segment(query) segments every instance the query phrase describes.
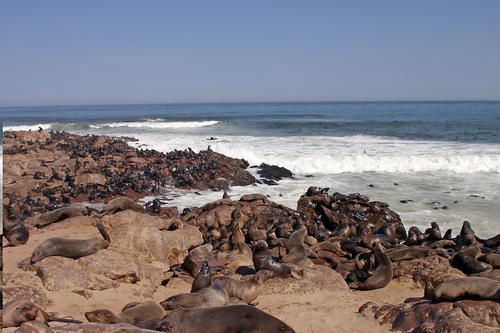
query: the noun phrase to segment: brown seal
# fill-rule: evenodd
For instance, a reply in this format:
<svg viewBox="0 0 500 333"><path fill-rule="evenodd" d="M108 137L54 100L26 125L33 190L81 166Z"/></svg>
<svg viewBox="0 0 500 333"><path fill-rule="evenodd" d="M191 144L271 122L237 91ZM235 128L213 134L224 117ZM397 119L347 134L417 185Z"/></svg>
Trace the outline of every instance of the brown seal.
<svg viewBox="0 0 500 333"><path fill-rule="evenodd" d="M178 333L197 333L201 332L208 333L233 332L286 333L294 333L295 331L285 323L278 319L252 306L244 305L231 305L233 306L191 309L179 309L171 312L156 325L155 329L163 332Z"/></svg>
<svg viewBox="0 0 500 333"><path fill-rule="evenodd" d="M487 263L493 267L493 268L498 269L500 268L500 254L498 253L490 253L483 255L477 259Z"/></svg>
<svg viewBox="0 0 500 333"><path fill-rule="evenodd" d="M141 205L126 197L118 197L109 201L105 206L103 212L103 214L113 214L117 212L129 209L134 210L140 212L146 212L145 208Z"/></svg>
<svg viewBox="0 0 500 333"><path fill-rule="evenodd" d="M253 252L253 260L254 266L256 271L264 270L268 270L273 272L278 276L283 277L287 277L291 276L292 272L291 268L279 262L274 259L271 252L268 248L268 244L264 241L260 241L255 244Z"/></svg>
<svg viewBox="0 0 500 333"><path fill-rule="evenodd" d="M36 247L33 252L30 261L34 263L50 256L61 256L75 259L93 254L100 250L108 247L110 240L109 235L101 224L97 224L97 227L104 239L96 238L96 237L88 239L71 239L63 237L53 237L46 240Z"/></svg>
<svg viewBox="0 0 500 333"><path fill-rule="evenodd" d="M85 316L89 322L95 322L108 324L123 323L135 324L137 321L158 320L164 317L166 313L164 309L157 303L153 301L146 301L135 304L127 304L126 309L120 313L116 314L109 310L105 309L99 309L89 312L85 312Z"/></svg>
<svg viewBox="0 0 500 333"><path fill-rule="evenodd" d="M472 274L491 271L493 269L492 265L485 262L480 261L476 259L481 255L481 251L478 247L472 246L462 250L453 256L451 263L452 266L459 269L467 274Z"/></svg>
<svg viewBox="0 0 500 333"><path fill-rule="evenodd" d="M228 293L229 297L234 297L240 299L244 301L248 304L252 303L260 294L264 283L275 274L272 271L262 270L257 272L253 277L247 280L237 280L227 277L218 277L214 278L214 283L218 283L224 287Z"/></svg>
<svg viewBox="0 0 500 333"><path fill-rule="evenodd" d="M375 260L377 265L373 274L369 277L363 282L355 282L355 289L364 290L369 290L383 288L389 284L393 277L393 270L392 263L388 256L384 253L379 243L376 243L373 247L372 251L374 252Z"/></svg>
<svg viewBox="0 0 500 333"><path fill-rule="evenodd" d="M193 293L188 293L176 295L168 298L159 304L165 309L170 310L180 308L207 307L222 306L228 304L229 298L227 291L221 285L217 284L213 284L209 287L205 288Z"/></svg>
<svg viewBox="0 0 500 333"><path fill-rule="evenodd" d="M61 221L68 218L79 216L83 215L86 211L84 208L72 207L63 207L58 209L44 213L39 215L35 226L39 228L46 226L53 223Z"/></svg>
<svg viewBox="0 0 500 333"><path fill-rule="evenodd" d="M307 252L304 243L304 239L307 234L307 229L305 226L301 226L300 228L291 235L286 244L287 251L287 255L283 258L283 263L289 263L299 265L304 265L308 263Z"/></svg>
<svg viewBox="0 0 500 333"><path fill-rule="evenodd" d="M452 279L441 283L435 288L432 295L434 299L454 300L464 298L477 298L485 300L500 300L500 282L492 279L477 277L466 277L464 278Z"/></svg>
<svg viewBox="0 0 500 333"><path fill-rule="evenodd" d="M393 249L386 251L386 255L390 258L391 261L396 261L409 260L427 257L433 255L439 255L447 258L449 257L447 251L440 249L432 249L432 248L416 246L417 247L409 247L405 248Z"/></svg>
<svg viewBox="0 0 500 333"><path fill-rule="evenodd" d="M9 327L17 327L26 322L35 320L39 320L45 323L52 321L56 321L68 323L81 323L81 321L63 318L58 318L50 315L43 311L39 306L32 302L24 299L19 299L5 304L3 311L3 318L2 327L6 328Z"/></svg>
<svg viewBox="0 0 500 333"><path fill-rule="evenodd" d="M210 286L211 284L211 273L209 265L207 261L204 261L202 265L199 272L192 283L191 292L195 292L202 289Z"/></svg>
<svg viewBox="0 0 500 333"><path fill-rule="evenodd" d="M8 244L4 245L4 247L11 246L16 246L24 244L28 241L29 237L29 232L27 227L20 221L14 221L4 217L3 223L4 221L3 228L3 234L8 241Z"/></svg>

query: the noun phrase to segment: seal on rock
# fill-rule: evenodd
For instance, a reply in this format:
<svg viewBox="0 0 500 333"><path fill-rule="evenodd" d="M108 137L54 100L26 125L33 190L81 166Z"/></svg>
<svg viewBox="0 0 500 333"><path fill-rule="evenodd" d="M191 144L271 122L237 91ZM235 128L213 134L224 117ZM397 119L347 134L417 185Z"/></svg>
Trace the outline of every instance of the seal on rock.
<svg viewBox="0 0 500 333"><path fill-rule="evenodd" d="M196 292L192 293L188 293L176 295L168 298L159 304L166 310L171 310L179 308L209 307L226 305L229 300L229 296L227 292L224 287L219 284L212 284L211 286L202 289Z"/></svg>
<svg viewBox="0 0 500 333"><path fill-rule="evenodd" d="M237 280L227 277L218 277L214 278L214 283L218 283L224 287L228 293L229 297L234 297L240 299L244 301L248 304L252 303L260 294L264 284L268 279L274 275L274 273L270 271L266 270L261 270L254 275L251 279L240 281L242 280Z"/></svg>
<svg viewBox="0 0 500 333"><path fill-rule="evenodd" d="M388 256L384 253L380 245L381 244L376 243L372 249L374 254L377 265L373 274L369 277L363 282L355 282L356 286L355 285L356 289L363 290L369 290L383 288L389 284L393 277L393 270L392 263Z"/></svg>
<svg viewBox="0 0 500 333"><path fill-rule="evenodd" d="M287 255L284 257L283 262L286 263L290 263L300 265L304 265L308 262L306 249L304 243L304 239L307 234L307 229L305 226L301 226L301 228L296 231L291 235L286 244L287 251Z"/></svg>
<svg viewBox="0 0 500 333"><path fill-rule="evenodd" d="M256 271L264 270L268 270L273 272L278 276L283 277L287 277L291 276L292 272L291 268L275 260L272 256L272 254L268 247L267 243L264 241L260 241L255 244L253 252L253 260L254 266Z"/></svg>
<svg viewBox="0 0 500 333"><path fill-rule="evenodd" d="M210 286L211 284L211 273L209 265L207 261L204 261L201 267L199 272L195 278L192 284L191 292L195 292L202 289Z"/></svg>
<svg viewBox="0 0 500 333"><path fill-rule="evenodd" d="M113 214L117 212L129 209L134 210L140 212L146 212L145 208L141 205L126 197L117 197L117 198L110 200L105 206L103 210L103 214Z"/></svg>
<svg viewBox="0 0 500 333"><path fill-rule="evenodd" d="M477 277L467 277L463 278L460 278L448 280L441 283L434 289L433 296L434 299L444 299L450 301L462 298L476 298L486 300L500 300L500 282L492 279Z"/></svg>
<svg viewBox="0 0 500 333"><path fill-rule="evenodd" d="M75 259L93 254L100 250L108 247L110 240L109 235L104 228L102 224L98 223L97 227L104 239L101 239L96 237L88 239L71 239L63 237L53 237L44 241L34 249L30 261L32 264L50 256L61 256Z"/></svg>
<svg viewBox="0 0 500 333"><path fill-rule="evenodd" d="M58 209L41 214L38 217L37 223L34 225L39 228L46 226L53 223L61 221L65 219L78 216L82 216L86 211L84 208L72 207L63 207Z"/></svg>
<svg viewBox="0 0 500 333"><path fill-rule="evenodd" d="M178 309L171 312L156 325L155 329L165 332L169 332L196 333L200 332L209 333L232 332L287 333L292 333L296 332L292 328L282 321L252 306L244 305L234 305L232 306L190 309Z"/></svg>
<svg viewBox="0 0 500 333"><path fill-rule="evenodd" d="M95 322L108 324L123 323L135 324L137 321L158 320L164 317L166 313L164 309L157 303L153 301L146 301L132 305L128 304L129 307L120 313L116 314L109 310L105 309L99 309L89 312L85 312L85 316L89 322Z"/></svg>

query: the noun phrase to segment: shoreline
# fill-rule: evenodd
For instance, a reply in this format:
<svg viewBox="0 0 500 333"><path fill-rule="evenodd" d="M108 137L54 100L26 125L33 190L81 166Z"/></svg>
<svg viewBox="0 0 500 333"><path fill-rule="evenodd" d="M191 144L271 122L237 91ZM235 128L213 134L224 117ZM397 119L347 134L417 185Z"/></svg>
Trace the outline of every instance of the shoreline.
<svg viewBox="0 0 500 333"><path fill-rule="evenodd" d="M452 256L464 248L478 247L480 251L498 253L498 239L482 240L474 236L468 244L463 238L474 232L466 227L448 243L449 255L430 251L426 256L390 264L395 277L383 288L368 291L352 290L352 273L362 269L354 260L356 253L372 253L376 237L388 253L402 244L430 248L434 241L445 240L441 234L434 240L433 231L422 231L412 244L405 228L398 214L383 202L373 201L361 194L342 195L311 186L298 200L296 209L277 204L262 194L243 195L240 199L223 196L223 192L236 185L249 187L259 180L247 171L248 162L223 155L209 149L195 153L191 149L162 153L153 150L133 148L122 139L104 136L85 136L56 132L3 132L4 182L4 232L12 247L4 247L4 301L28 298L46 312L54 312L86 322L83 312L104 307L118 313L127 302L151 300L158 302L179 293L189 292L193 278L198 273L200 262L208 261L215 274L243 280L249 278L228 267L240 260L255 274L250 258L242 258L233 236L236 227L244 231L243 243L253 247L260 240L266 240L275 255L279 245L286 247L291 234L305 226L308 232L301 242L307 254L306 263L291 265L296 277L274 277L267 281L257 300L258 308L282 320L298 332L318 332L329 326L333 331L389 331L396 321L394 315L412 306L433 306L424 295L424 291L452 278L463 278L469 275L452 266ZM221 194L219 199L203 205L194 202L191 208L182 211L152 199L141 209L102 213L96 205L66 218L54 218L50 213L67 206L89 202L94 204L109 203L113 198L126 197L135 202L147 196L169 195L166 186L195 190L211 190ZM112 238L108 248L77 260L53 256L33 264L26 261L36 247L49 237L62 236L81 239L100 236L95 226L103 223ZM279 167L261 165L258 170L267 182L278 182L291 175ZM379 317L358 309L369 302L373 307L393 304L393 314ZM473 316L467 316L467 324L484 330L496 327L494 321L484 322ZM500 282L499 268L493 266L480 275ZM439 331L439 320L434 318L414 325L431 325ZM479 308L490 301L480 301L468 307ZM497 302L491 315L500 312L500 306ZM29 235L19 239L20 230L25 230ZM441 309L441 315L446 317L448 309ZM458 300L449 303L463 306ZM419 299L402 305L408 299ZM365 266L366 274L374 274Z"/></svg>

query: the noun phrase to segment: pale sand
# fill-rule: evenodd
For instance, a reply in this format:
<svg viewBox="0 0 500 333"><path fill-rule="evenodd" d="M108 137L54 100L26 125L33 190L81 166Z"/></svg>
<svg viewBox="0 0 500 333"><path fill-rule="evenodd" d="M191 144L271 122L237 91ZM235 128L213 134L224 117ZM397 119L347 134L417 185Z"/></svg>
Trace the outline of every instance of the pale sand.
<svg viewBox="0 0 500 333"><path fill-rule="evenodd" d="M410 297L419 297L423 296L423 290L412 284L392 281L390 285L383 289L371 291L341 291L307 290L300 294L292 294L288 293L268 295L261 295L257 300L259 308L279 318L301 333L320 332L386 332L390 331L390 326L381 326L373 320L366 319L357 313L358 308L367 301L372 301L378 303L400 303ZM92 297L87 299L70 291L45 292L55 304L47 308L47 312L55 312L62 316L70 316L75 319L85 321L84 312L100 308L107 308L118 313L127 302L147 300L144 295L147 290L140 280L137 284L127 284L123 283L117 288L100 291L91 291ZM36 277L34 272L25 272L15 267L19 261L30 256L33 249L41 242L49 237L66 235L75 238L86 238L100 235L96 228L88 225L77 225L65 223L60 223L32 233L29 242L24 246L4 248L4 272L30 274L37 285L42 286L41 281ZM174 278L165 287L160 286L152 296L154 300L159 302L177 293L190 292L190 277Z"/></svg>

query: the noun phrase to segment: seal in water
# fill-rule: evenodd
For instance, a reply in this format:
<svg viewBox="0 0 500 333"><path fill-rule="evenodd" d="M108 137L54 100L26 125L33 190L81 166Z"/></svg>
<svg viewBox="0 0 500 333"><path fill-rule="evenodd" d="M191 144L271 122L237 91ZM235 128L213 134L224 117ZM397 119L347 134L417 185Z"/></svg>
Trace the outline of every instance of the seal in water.
<svg viewBox="0 0 500 333"><path fill-rule="evenodd" d="M295 331L285 323L278 319L252 306L246 305L232 305L234 306L188 309L179 309L171 312L156 325L155 329L165 332L170 332L197 333L201 332L208 333L233 332L286 333L294 333Z"/></svg>
<svg viewBox="0 0 500 333"><path fill-rule="evenodd" d="M248 304L252 303L260 294L264 284L268 279L274 275L274 273L270 271L265 270L261 270L254 275L251 279L240 281L242 280L237 280L227 277L218 277L214 278L214 283L218 283L224 287L228 293L229 297L234 297L240 299L244 301Z"/></svg>
<svg viewBox="0 0 500 333"><path fill-rule="evenodd" d="M71 239L63 237L53 237L46 240L36 247L33 252L30 261L32 264L50 256L61 256L75 259L93 254L100 250L108 247L110 240L109 235L104 228L102 224L98 223L97 227L104 239L97 238L83 239Z"/></svg>

